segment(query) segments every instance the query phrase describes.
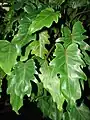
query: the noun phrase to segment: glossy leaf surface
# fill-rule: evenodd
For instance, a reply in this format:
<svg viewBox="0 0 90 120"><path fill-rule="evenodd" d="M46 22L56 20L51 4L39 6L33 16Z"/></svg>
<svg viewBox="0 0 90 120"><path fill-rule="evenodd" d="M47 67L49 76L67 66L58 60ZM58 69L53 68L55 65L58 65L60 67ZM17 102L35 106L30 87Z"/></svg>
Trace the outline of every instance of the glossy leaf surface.
<svg viewBox="0 0 90 120"><path fill-rule="evenodd" d="M81 54L77 44L73 44L69 45L67 49L64 48L63 45L62 46L59 42L57 45L56 43L56 49L54 54L56 57L51 61L50 65L54 67L54 69L55 67L54 72L56 72L60 74L61 87L63 95L67 97L66 98L71 100L71 101L75 102L75 100L80 98L80 94L81 94L80 90L79 81L77 80L81 79L85 80L86 78L85 74L84 73L81 69L80 66L82 66L83 68L84 63L81 58Z"/></svg>
<svg viewBox="0 0 90 120"><path fill-rule="evenodd" d="M79 21L77 21L73 26L72 33L68 27L62 27L62 38L61 36L60 41L63 41L64 42L64 46L67 48L70 44L75 43L79 45L80 45L80 49L81 49L83 55L84 55L83 59L85 60L86 64L90 65L88 64L90 64L89 60L90 62L89 58L90 59L89 55L85 52L87 51L85 50L90 51L90 46L85 42L83 40L87 39L87 35L86 37L84 34L86 31L83 27L82 23Z"/></svg>
<svg viewBox="0 0 90 120"><path fill-rule="evenodd" d="M36 31L40 30L44 27L48 27L49 28L55 20L56 24L58 21L58 17L60 17L60 16L59 12L53 12L55 11L51 8L47 8L43 10L42 10L40 14L38 14L36 18L35 17L35 21L34 19L33 21L29 28L29 32L30 36L31 34L36 32Z"/></svg>
<svg viewBox="0 0 90 120"><path fill-rule="evenodd" d="M47 65L46 61L42 66L41 69L41 74L39 76L41 80L41 82L42 82L45 89L47 89L50 93L53 99L53 101L57 103L57 106L60 111L62 110L62 106L65 99L65 98L62 94L60 90L60 81L56 74L55 73L54 68L51 67Z"/></svg>
<svg viewBox="0 0 90 120"><path fill-rule="evenodd" d="M13 107L13 111L14 110L17 112L20 107L21 107L23 102L23 98L25 94L29 96L31 95L31 89L32 91L31 87L30 80L33 80L34 78L35 68L33 60L29 60L25 63L21 63L23 62L18 63L14 69L14 72L13 70L12 76L9 76L8 81L8 87L7 91L9 95L10 93L10 101ZM17 100L18 102L20 104L17 104Z"/></svg>
<svg viewBox="0 0 90 120"><path fill-rule="evenodd" d="M32 42L29 47L32 51L31 52L31 53L36 55L37 56L41 57L42 59L45 58L45 54L49 53L48 52L48 51L45 47L46 44L49 44L49 39L48 41L49 36L47 32L48 31L43 31L45 32L41 32L39 35L39 40L35 41Z"/></svg>

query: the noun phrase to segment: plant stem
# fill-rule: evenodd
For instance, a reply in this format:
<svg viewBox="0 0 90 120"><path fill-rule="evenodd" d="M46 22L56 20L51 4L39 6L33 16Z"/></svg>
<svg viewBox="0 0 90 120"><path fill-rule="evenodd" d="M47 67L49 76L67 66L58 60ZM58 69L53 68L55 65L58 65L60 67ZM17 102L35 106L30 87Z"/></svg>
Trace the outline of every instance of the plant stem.
<svg viewBox="0 0 90 120"><path fill-rule="evenodd" d="M47 60L49 56L53 49L54 49L55 45L53 45L49 51L46 57Z"/></svg>

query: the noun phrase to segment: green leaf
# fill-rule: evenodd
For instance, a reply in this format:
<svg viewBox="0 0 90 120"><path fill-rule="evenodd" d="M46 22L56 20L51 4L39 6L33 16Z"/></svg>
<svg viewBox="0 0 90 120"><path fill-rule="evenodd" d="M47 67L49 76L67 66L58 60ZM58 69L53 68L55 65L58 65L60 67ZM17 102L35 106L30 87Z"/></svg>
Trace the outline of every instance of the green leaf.
<svg viewBox="0 0 90 120"><path fill-rule="evenodd" d="M47 8L43 10L40 12L41 13L37 15L37 16L30 26L29 29L28 33L31 35L31 34L36 32L36 31L40 30L44 27L48 27L49 28L52 24L54 20L57 24L58 20L58 16L59 18L60 16L59 12L53 12L55 11L51 8Z"/></svg>
<svg viewBox="0 0 90 120"><path fill-rule="evenodd" d="M87 43L82 40L84 40L88 37L82 34L86 32L86 31L82 25L83 24L79 21L78 21L74 24L72 32L72 40L74 43L78 43L80 46L80 48L84 57L83 58L86 63L86 64L90 65L90 58L88 54L87 55L86 50L90 51L90 47Z"/></svg>
<svg viewBox="0 0 90 120"><path fill-rule="evenodd" d="M31 51L32 49L31 53L36 55L37 56L41 57L42 59L45 58L45 54L49 53L47 52L49 51L45 48L45 44L49 44L49 39L48 41L49 36L47 32L48 31L43 31L45 32L41 32L39 35L39 40L35 41L32 42L27 48L28 50L28 47ZM27 51L26 50L26 52L27 52Z"/></svg>
<svg viewBox="0 0 90 120"><path fill-rule="evenodd" d="M72 45L72 40L71 33L70 29L67 27L62 26L61 30L62 32L62 36L59 40L60 42L63 41L64 42L64 46L67 48L71 43Z"/></svg>
<svg viewBox="0 0 90 120"><path fill-rule="evenodd" d="M11 75L10 77L9 75L8 82L8 87L7 91L9 95L10 93L10 102L12 105L14 111L15 109L16 113L20 107L21 107L23 102L23 98L25 94L29 96L31 95L31 85L30 80L33 80L34 79L35 67L33 60L29 59L31 60L29 60L25 63L21 62L17 63L17 64L14 69L14 70ZM18 105L17 102L18 101L19 103ZM15 106L16 104L17 104L17 106ZM14 99L13 97L14 95Z"/></svg>
<svg viewBox="0 0 90 120"><path fill-rule="evenodd" d="M24 9L24 11L28 13L29 14L33 13L34 14L36 8L34 4L33 3L29 3L31 4L25 6Z"/></svg>
<svg viewBox="0 0 90 120"><path fill-rule="evenodd" d="M62 110L62 106L65 99L65 98L62 94L60 90L60 81L56 74L55 73L54 69L56 68L48 66L46 62L44 63L42 64L44 65L42 65L40 70L41 72L40 76L39 74L40 79L43 84L44 88L49 91L53 99L53 101L57 103L57 106L60 111Z"/></svg>
<svg viewBox="0 0 90 120"><path fill-rule="evenodd" d="M83 61L87 62L85 63L89 65L90 63L90 59L89 61L90 58L88 54L87 55L86 50L90 51L90 47L87 43L82 40L84 40L88 37L84 35L83 35L86 31L83 27L81 22L79 21L78 21L73 25L72 34L69 28L67 27L62 27L62 36L59 40L60 42L63 41L64 43L64 47L66 47L67 48L70 44L75 43L79 45L81 50L84 57L81 58L85 60Z"/></svg>
<svg viewBox="0 0 90 120"><path fill-rule="evenodd" d="M51 96L44 96L46 97L41 97L43 98L39 99L37 104L39 108L40 108L43 113L45 117L48 117L52 120L61 120L62 116L62 110L61 112L58 110L56 105L53 101Z"/></svg>
<svg viewBox="0 0 90 120"><path fill-rule="evenodd" d="M10 74L12 68L15 64L17 56L17 50L15 46L11 43L5 40L0 40L0 66L4 71L5 73Z"/></svg>
<svg viewBox="0 0 90 120"><path fill-rule="evenodd" d="M85 47L87 44L82 40L84 40L88 37L82 34L86 32L86 31L83 27L81 22L79 21L77 21L73 26L72 33L71 30L67 27L62 26L62 30L61 28L62 34L62 38L61 36L60 41L63 41L64 42L64 46L67 47L71 44L74 43L78 43L79 45L84 47L85 48ZM90 46L89 49L87 45L86 49L87 47L89 50ZM86 45L85 45L85 44L86 44Z"/></svg>
<svg viewBox="0 0 90 120"><path fill-rule="evenodd" d="M79 106L81 107L75 107L75 105L72 109L71 107L70 115L70 119L68 120L90 120L90 110L88 109L89 108L84 105Z"/></svg>
<svg viewBox="0 0 90 120"><path fill-rule="evenodd" d="M61 88L63 94L66 98L67 100L71 100L70 101L75 103L76 99L79 99L81 94L80 90L79 81L77 80L81 79L86 80L86 76L82 70L81 68L83 67L84 63L81 58L81 54L77 44L73 44L69 45L67 49L63 47L64 46L59 43L56 44L56 49L54 54L55 56L55 58L51 61L50 65L55 68L53 72L58 73L60 74L60 78Z"/></svg>
<svg viewBox="0 0 90 120"><path fill-rule="evenodd" d="M82 23L79 21L78 21L74 23L76 24L73 25L72 34L72 39L74 43L76 43L81 44L79 43L87 38L88 37L82 34L86 32L86 31L83 27Z"/></svg>
<svg viewBox="0 0 90 120"><path fill-rule="evenodd" d="M13 88L10 95L10 102L12 106L12 108L18 115L18 111L23 105L23 98L21 98L14 93Z"/></svg>
<svg viewBox="0 0 90 120"><path fill-rule="evenodd" d="M24 10L26 10L24 14L23 12L23 16L22 14L21 18L19 22L19 25L18 29L19 29L17 34L16 34L12 40L12 41L16 46L17 44L18 49L19 49L23 46L27 44L31 41L36 39L36 35L35 34L33 35L29 35L28 33L28 29L30 25L35 18L37 14L39 14L41 9L37 9L39 10L35 9L35 7L32 7L31 12L29 9L29 13L28 15L27 9L27 5L25 5ZM30 7L31 3L30 6L28 3L28 7Z"/></svg>
<svg viewBox="0 0 90 120"><path fill-rule="evenodd" d="M16 34L12 40L12 44L13 43L19 47L17 48L20 48L25 45L31 41L36 39L36 35L35 34L33 35L29 35L28 33L28 29L32 21L32 18L33 20L36 14L33 15L32 13L32 15L30 14L31 15L25 14L24 17L21 18L19 25L19 30L17 34Z"/></svg>

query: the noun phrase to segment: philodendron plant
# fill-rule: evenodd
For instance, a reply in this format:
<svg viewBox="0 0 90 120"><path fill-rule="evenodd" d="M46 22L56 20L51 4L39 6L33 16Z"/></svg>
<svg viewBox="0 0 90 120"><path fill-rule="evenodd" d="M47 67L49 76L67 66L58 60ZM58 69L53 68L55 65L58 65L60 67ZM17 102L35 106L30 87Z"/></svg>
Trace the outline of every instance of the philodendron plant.
<svg viewBox="0 0 90 120"><path fill-rule="evenodd" d="M0 40L0 88L2 84L2 79L5 77L8 83L7 88L7 92L10 96L10 103L12 106L12 108L17 114L19 109L23 106L23 99L26 94L30 101L37 102L37 106L41 109L45 117L49 117L53 120L90 120L90 112L88 107L84 104L83 99L78 107L76 102L81 98L82 94L84 83L87 79L86 75L83 71L85 67L90 65L90 58L86 51L90 51L90 46L84 41L89 38L84 34L86 31L81 21L76 19L71 23L67 23L68 19L64 20L63 16L65 8L65 0L44 0L46 1L38 0L16 0L11 2L11 6L5 17L5 22L7 19L6 31L3 40ZM6 34L12 30L13 34L11 40L7 39ZM37 93L35 94L33 90L37 86ZM18 23L14 30L12 26L16 23ZM32 85L33 81L36 85L34 86ZM68 0L67 5L70 4Z"/></svg>

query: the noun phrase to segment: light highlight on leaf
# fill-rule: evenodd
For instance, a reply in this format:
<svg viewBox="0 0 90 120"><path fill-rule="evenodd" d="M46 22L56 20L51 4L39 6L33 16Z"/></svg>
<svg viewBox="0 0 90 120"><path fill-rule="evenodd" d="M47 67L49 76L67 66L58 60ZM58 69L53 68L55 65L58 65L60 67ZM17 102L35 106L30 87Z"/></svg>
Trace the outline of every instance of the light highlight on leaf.
<svg viewBox="0 0 90 120"><path fill-rule="evenodd" d="M28 33L31 35L31 34L36 32L36 31L40 30L44 27L48 27L49 28L55 20L56 24L58 21L58 19L60 16L59 12L54 12L54 9L50 8L47 8L43 10L40 12L41 13L37 15L37 16L30 26L29 29Z"/></svg>
<svg viewBox="0 0 90 120"><path fill-rule="evenodd" d="M17 113L20 107L21 107L23 102L23 98L25 94L29 96L31 95L31 89L32 91L30 80L33 80L34 79L35 67L33 60L32 61L31 59L26 62L27 63L20 62L15 66L14 71L13 71L11 76L9 76L8 81L8 87L7 91L9 95L10 93L10 103L12 104L13 110L15 110ZM17 100L18 102L20 104L17 104Z"/></svg>
<svg viewBox="0 0 90 120"><path fill-rule="evenodd" d="M54 54L56 57L51 61L50 65L55 68L54 70L55 72L60 74L60 78L61 88L63 94L66 98L67 100L71 100L72 103L72 101L75 102L77 98L78 99L79 99L81 94L80 90L79 81L77 80L81 79L86 80L86 76L82 70L81 71L81 67L83 67L84 63L81 58L81 54L77 44L73 44L69 45L67 49L64 48L63 45L62 46L59 42L57 45L56 43L56 49Z"/></svg>
<svg viewBox="0 0 90 120"><path fill-rule="evenodd" d="M26 51L26 53L28 49L29 51L32 50L31 53L36 55L37 56L41 57L42 59L45 58L45 54L49 53L47 52L49 51L45 48L45 44L49 44L49 39L48 41L49 36L47 32L48 31L44 31L43 33L42 31L39 35L39 40L35 41L34 41L27 47Z"/></svg>
<svg viewBox="0 0 90 120"><path fill-rule="evenodd" d="M53 99L53 101L57 103L57 106L60 111L62 111L62 106L65 99L65 98L62 94L60 90L60 85L61 87L60 82L60 80L59 79L55 73L54 68L55 70L55 68L48 66L46 62L42 65L40 72L41 70L41 74L39 75L40 79L43 84L44 88L48 90L50 93Z"/></svg>

